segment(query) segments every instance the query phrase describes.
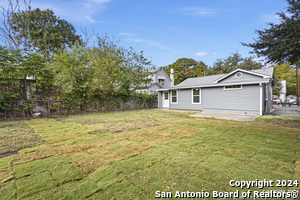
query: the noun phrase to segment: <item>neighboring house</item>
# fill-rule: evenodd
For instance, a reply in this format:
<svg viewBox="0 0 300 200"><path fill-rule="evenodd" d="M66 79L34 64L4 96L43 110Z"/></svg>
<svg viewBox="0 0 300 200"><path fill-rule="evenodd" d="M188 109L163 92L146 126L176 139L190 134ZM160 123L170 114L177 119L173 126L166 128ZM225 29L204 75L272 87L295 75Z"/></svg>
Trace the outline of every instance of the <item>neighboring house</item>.
<svg viewBox="0 0 300 200"><path fill-rule="evenodd" d="M149 70L150 73L151 71L151 75L147 78L151 79L151 83L146 87L141 89L136 90L137 93L143 93L154 94L156 90L164 88L167 88L171 86L171 79L163 68L164 67L160 67L153 69Z"/></svg>
<svg viewBox="0 0 300 200"><path fill-rule="evenodd" d="M274 68L267 68L265 69L261 69L248 71L240 69L234 70L232 73L193 78L189 78L175 86L163 89L158 89L158 108L185 109L199 110L211 112L235 113L246 114L253 114L264 115L273 105L272 96L272 88L274 85Z"/></svg>

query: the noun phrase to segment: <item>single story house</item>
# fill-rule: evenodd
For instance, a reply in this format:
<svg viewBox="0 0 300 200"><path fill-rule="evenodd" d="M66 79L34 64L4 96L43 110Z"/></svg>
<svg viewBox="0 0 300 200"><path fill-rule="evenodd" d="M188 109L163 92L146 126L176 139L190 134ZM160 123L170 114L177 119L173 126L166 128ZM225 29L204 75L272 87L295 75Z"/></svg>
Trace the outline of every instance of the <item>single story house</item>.
<svg viewBox="0 0 300 200"><path fill-rule="evenodd" d="M143 93L154 94L155 91L159 89L171 87L171 79L163 67L157 67L159 68L155 68L148 71L152 73L151 74L148 78L152 80L151 81L150 84L141 89L137 89L136 92L139 93Z"/></svg>
<svg viewBox="0 0 300 200"><path fill-rule="evenodd" d="M238 113L241 114L251 114L264 115L272 107L273 103L272 87L274 86L274 68L264 68L266 69L249 70L237 69L227 74L214 75L194 78L189 78L175 86L156 90L158 93L158 108L183 109L196 110L200 110L208 112Z"/></svg>

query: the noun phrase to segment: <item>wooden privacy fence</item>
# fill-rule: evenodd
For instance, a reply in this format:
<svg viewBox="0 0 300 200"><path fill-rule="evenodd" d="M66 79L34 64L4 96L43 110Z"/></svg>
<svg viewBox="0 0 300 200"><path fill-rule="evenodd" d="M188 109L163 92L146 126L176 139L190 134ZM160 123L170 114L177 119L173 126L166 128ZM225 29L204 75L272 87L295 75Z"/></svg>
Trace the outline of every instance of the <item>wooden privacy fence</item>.
<svg viewBox="0 0 300 200"><path fill-rule="evenodd" d="M0 118L15 118L24 117L22 118L30 117L34 118L47 117L51 117L63 115L68 115L84 113L89 112L104 112L117 111L132 110L152 108L157 108L157 99L153 101L149 102L143 102L137 98L129 101L125 102L120 99L108 100L99 100L89 101L83 104L78 101L58 100L47 100L25 101L12 101L2 102L4 109L0 109Z"/></svg>

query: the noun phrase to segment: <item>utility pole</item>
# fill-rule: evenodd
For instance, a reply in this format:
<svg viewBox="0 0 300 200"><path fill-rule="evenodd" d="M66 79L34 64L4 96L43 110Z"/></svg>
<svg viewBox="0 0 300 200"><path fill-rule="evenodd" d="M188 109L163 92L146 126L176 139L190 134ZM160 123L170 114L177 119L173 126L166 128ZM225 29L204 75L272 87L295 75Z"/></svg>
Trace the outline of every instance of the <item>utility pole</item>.
<svg viewBox="0 0 300 200"><path fill-rule="evenodd" d="M297 62L296 67L296 92L297 98L296 103L297 101L297 106L299 106L299 75L298 70L299 72L299 65Z"/></svg>

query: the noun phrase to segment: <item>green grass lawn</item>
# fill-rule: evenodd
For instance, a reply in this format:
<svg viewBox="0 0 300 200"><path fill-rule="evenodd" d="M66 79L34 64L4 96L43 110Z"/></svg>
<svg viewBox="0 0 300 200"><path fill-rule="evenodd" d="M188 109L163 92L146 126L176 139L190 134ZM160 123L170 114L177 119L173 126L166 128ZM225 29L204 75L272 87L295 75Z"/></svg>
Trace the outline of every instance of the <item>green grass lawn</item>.
<svg viewBox="0 0 300 200"><path fill-rule="evenodd" d="M300 180L300 136L300 117L264 116L250 122L241 122L215 119L193 118L187 116L192 113L152 110L142 110L138 111L130 111L71 116L63 118L51 119L36 119L28 121L12 122L0 122L0 130L1 152L20 150L18 154L5 157L0 159L0 199L155 199L155 191L172 192L174 198L176 191L208 192L212 195L213 191L226 192L248 192L247 188L243 189L229 186L229 180L245 181L266 180ZM271 187L260 189L256 186L249 189L253 191L274 190L299 190L299 186L295 187ZM23 143L19 138L26 138Z"/></svg>

